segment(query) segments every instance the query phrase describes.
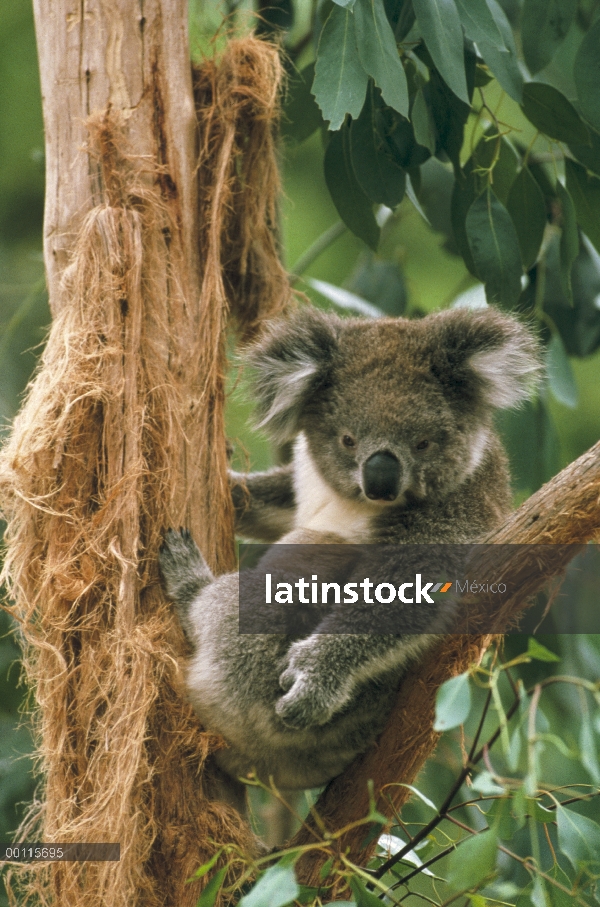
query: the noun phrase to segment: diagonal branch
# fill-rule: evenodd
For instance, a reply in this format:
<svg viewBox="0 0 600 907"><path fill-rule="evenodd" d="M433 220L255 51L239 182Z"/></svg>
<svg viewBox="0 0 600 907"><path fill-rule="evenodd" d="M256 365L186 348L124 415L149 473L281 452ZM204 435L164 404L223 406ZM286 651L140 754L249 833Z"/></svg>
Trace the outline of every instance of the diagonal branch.
<svg viewBox="0 0 600 907"><path fill-rule="evenodd" d="M376 745L358 759L341 775L330 783L314 808L328 829L339 829L367 815L369 811L368 783L371 779L379 796L378 809L391 819L410 796L410 791L394 782L412 783L435 747L439 736L433 729L436 693L440 685L478 661L494 638L488 631L494 598L480 598L469 602L469 620L475 634L447 636L402 684L396 704L385 729ZM576 545L590 541L600 534L600 446L599 442L545 485L484 540L487 544L502 545L493 561L494 576L509 575L517 591L508 598L494 617L494 627L499 633L508 628L550 578L560 574L577 551ZM366 829L363 825L352 829L339 840L339 850L354 862L364 865L375 848L376 838L364 847ZM315 851L305 856L298 866L300 880L309 886L324 884L318 874L325 857ZM314 841L319 832L317 823L311 817L291 843L299 845ZM544 565L539 563L539 548L536 554L536 569L532 570L532 546L558 546Z"/></svg>

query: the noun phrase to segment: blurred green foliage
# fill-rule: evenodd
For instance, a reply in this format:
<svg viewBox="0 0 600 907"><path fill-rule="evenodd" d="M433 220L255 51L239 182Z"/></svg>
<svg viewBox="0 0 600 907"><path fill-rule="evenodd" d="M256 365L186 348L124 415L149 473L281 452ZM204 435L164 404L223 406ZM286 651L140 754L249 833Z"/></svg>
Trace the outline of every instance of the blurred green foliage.
<svg viewBox="0 0 600 907"><path fill-rule="evenodd" d="M509 191L526 154L551 163L530 166L551 218L563 166L556 154L558 145L535 132L536 112L502 90L492 72L509 88L519 78L481 40L478 45L484 62L467 72L467 81L475 79L493 118L469 113L460 146L454 146L442 123L443 104L431 119L432 91L445 92L439 73L423 46L407 68L409 90L419 84L422 93L414 107L413 125L422 147L431 146L419 164L402 122L384 110L381 115L393 117L391 136L411 178L412 189L382 227L377 253L371 252L359 238L346 229L310 263L297 285L318 306L332 305L305 281L310 277L349 290L374 303L387 298L386 310L417 315L450 304L456 297L479 284L467 268L469 245L461 251L452 227L452 190L459 166L469 179L474 169L495 174L490 186L518 223L523 213ZM43 200L43 131L32 16L29 0L0 0L0 419L4 430L14 416L50 319L44 290L41 239ZM576 264L570 274L576 309L565 308L561 277L566 253L561 252L561 225L544 226L544 259L529 269L529 292L542 289L549 336L559 334L570 358L555 350L558 380L533 407L509 418L503 427L510 447L516 491L520 499L593 444L600 435L600 350L587 355L586 343L594 348L600 281L594 250L578 239ZM262 33L271 34L281 29L291 68L281 157L284 186L281 221L285 259L289 270L340 217L328 190L322 166L328 133L309 94L319 34L335 5L329 0L280 0L260 5ZM18 686L18 649L7 617L0 612L0 840L6 840L19 821L18 803L32 798L33 786L30 758L31 742L17 715L25 690ZM572 67L584 35L598 32L599 3L594 0L581 0L560 41L544 19L544 3L528 1L526 58L538 79L573 101L586 76L585 66ZM549 724L577 757L568 758L550 741L543 749L540 777L571 785L595 781L581 756L581 700L578 690L556 686L546 690L543 708ZM246 30L252 22L252 0L219 4L211 0L192 0L190 8L194 54L207 53L227 39L230 30ZM276 454L250 426L252 409L242 375L233 369L227 432L236 443L235 462L242 469L268 467ZM600 641L593 637L559 636L543 642L563 657L559 671L596 680L600 673ZM438 804L461 766L460 737L446 736L420 779L420 788ZM586 166L594 198L600 140L590 125L590 144L575 142L569 147L580 163L567 184L576 194ZM553 663L534 662L519 666L519 675L528 686L558 670ZM384 6L402 40L415 27L412 15L394 16L399 5L387 0ZM504 0L503 5L519 42L521 0ZM417 798L408 806L405 821L416 825L428 820L427 809ZM598 742L600 711L590 702L590 739ZM529 233L516 229L523 257L530 266L538 252L522 245ZM506 657L515 657L528 646L522 638L510 637ZM506 880L522 887L527 880L525 871L505 871ZM585 191L575 198L576 220L590 224L581 206ZM498 130L484 141L481 136L498 123L507 134L498 143ZM582 114L593 119L598 111L591 95ZM518 832L512 847L527 849L527 832ZM542 16L543 46L535 41L536 16ZM433 42L431 55L442 71L446 66ZM598 818L598 808L588 802L579 811ZM502 698L511 695L505 676L498 682ZM574 333L570 313L575 312L584 328ZM484 694L475 692L471 721ZM360 133L350 137L356 149L365 138ZM574 376L578 400L575 406L570 375ZM526 289L520 305L532 305ZM487 716L484 735L497 716ZM306 74L298 90L298 72ZM593 60L593 46L583 49Z"/></svg>

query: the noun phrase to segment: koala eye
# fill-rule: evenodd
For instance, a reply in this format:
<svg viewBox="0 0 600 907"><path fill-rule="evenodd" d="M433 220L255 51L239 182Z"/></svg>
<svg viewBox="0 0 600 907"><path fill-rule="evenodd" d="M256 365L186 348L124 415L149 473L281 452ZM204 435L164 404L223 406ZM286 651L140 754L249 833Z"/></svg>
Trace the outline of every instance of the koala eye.
<svg viewBox="0 0 600 907"><path fill-rule="evenodd" d="M416 444L416 450L421 452L422 451L426 450L430 445L430 444L429 440L425 439L422 440Z"/></svg>
<svg viewBox="0 0 600 907"><path fill-rule="evenodd" d="M351 435L345 434L342 438L342 444L345 448L350 449L354 448L356 444L355 439Z"/></svg>

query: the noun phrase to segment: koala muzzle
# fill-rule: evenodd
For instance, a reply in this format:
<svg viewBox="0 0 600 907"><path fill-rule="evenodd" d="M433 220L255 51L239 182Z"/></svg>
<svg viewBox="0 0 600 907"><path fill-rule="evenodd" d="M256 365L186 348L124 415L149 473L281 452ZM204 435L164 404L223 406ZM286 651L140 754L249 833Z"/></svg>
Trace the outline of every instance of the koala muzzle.
<svg viewBox="0 0 600 907"><path fill-rule="evenodd" d="M372 500L394 501L398 494L400 475L400 464L396 457L388 452L376 452L366 461L363 467L363 482L365 495Z"/></svg>

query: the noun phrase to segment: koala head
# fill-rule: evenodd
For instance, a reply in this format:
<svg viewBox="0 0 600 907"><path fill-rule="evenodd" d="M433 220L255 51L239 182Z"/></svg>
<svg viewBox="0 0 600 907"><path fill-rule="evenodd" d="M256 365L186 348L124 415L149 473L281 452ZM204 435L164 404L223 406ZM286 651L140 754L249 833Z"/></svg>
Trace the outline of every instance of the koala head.
<svg viewBox="0 0 600 907"><path fill-rule="evenodd" d="M439 498L460 485L478 466L493 438L492 410L513 407L524 401L535 387L539 373L538 344L530 332L518 321L491 308L476 311L457 309L434 314L418 320L384 318L376 320L346 319L305 307L288 319L275 322L264 339L251 351L249 358L254 370L258 421L278 443L287 442L302 432L320 476L339 494L349 499L369 501L381 507L401 504L408 498Z"/></svg>

